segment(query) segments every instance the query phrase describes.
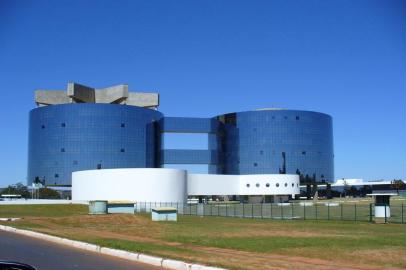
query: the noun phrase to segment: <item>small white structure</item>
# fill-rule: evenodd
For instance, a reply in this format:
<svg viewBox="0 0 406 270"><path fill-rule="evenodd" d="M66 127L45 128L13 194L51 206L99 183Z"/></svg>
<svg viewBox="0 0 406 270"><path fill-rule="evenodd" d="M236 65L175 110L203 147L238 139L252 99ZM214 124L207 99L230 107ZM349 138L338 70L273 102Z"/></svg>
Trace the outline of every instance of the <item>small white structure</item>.
<svg viewBox="0 0 406 270"><path fill-rule="evenodd" d="M374 212L375 218L384 218L386 219L391 217L390 206L390 197L392 196L396 196L399 194L395 193L373 193L371 194L367 194L367 196L371 196L374 197L375 204L374 208L375 210Z"/></svg>
<svg viewBox="0 0 406 270"><path fill-rule="evenodd" d="M331 184L331 187L335 187L354 186L371 186L388 185L392 184L392 181L386 181L382 180L374 181L365 181L362 179L352 179L344 178L342 179L337 179L335 183ZM320 185L320 184L318 186L326 186L322 184Z"/></svg>
<svg viewBox="0 0 406 270"><path fill-rule="evenodd" d="M98 214L106 214L107 212L107 201L102 201L98 200L100 201L90 201L89 204L89 214L97 215Z"/></svg>
<svg viewBox="0 0 406 270"><path fill-rule="evenodd" d="M187 196L237 195L295 195L300 193L299 180L299 175L266 174L244 175L191 174L189 174L184 170L164 168L126 168L124 169L108 169L79 171L72 173L72 199L89 201L94 200L105 200L109 201L120 200L125 200L137 202L171 202L182 203L186 202Z"/></svg>
<svg viewBox="0 0 406 270"><path fill-rule="evenodd" d="M114 201L109 201L107 205L107 213L123 213L134 214L135 212L135 206L134 202Z"/></svg>
<svg viewBox="0 0 406 270"><path fill-rule="evenodd" d="M177 209L172 207L160 207L158 208L154 208L153 207L151 216L153 221L177 221Z"/></svg>
<svg viewBox="0 0 406 270"><path fill-rule="evenodd" d="M0 200L6 200L8 201L21 199L21 195L17 194L3 194L0 196Z"/></svg>
<svg viewBox="0 0 406 270"><path fill-rule="evenodd" d="M350 185L348 186L357 185L362 185L364 184L363 179L346 179L342 178L344 179L337 179L335 183L331 186L341 186Z"/></svg>

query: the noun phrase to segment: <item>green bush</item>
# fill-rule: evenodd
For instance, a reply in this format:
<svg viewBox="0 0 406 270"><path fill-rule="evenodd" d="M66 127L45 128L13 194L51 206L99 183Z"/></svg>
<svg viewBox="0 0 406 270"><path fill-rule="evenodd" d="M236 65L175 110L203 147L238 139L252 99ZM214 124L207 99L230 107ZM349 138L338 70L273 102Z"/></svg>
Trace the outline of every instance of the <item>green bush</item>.
<svg viewBox="0 0 406 270"><path fill-rule="evenodd" d="M0 195L7 194L21 195L22 198L30 198L31 196L31 194L28 190L27 186L21 183L18 183L14 185L10 185L6 188L1 191Z"/></svg>
<svg viewBox="0 0 406 270"><path fill-rule="evenodd" d="M56 191L52 189L48 188L40 188L39 191L39 198L42 199L61 199L61 198L60 194Z"/></svg>

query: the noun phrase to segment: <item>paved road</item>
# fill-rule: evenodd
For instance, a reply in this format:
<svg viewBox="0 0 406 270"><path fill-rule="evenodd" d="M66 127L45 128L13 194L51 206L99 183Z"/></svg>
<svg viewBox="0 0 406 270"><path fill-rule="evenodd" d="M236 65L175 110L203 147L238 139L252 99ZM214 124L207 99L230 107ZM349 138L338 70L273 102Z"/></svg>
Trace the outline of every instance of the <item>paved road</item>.
<svg viewBox="0 0 406 270"><path fill-rule="evenodd" d="M69 270L73 269L78 270L107 270L112 269L125 270L129 269L136 270L156 270L157 268L125 260L103 255L88 251L73 248L29 237L7 232L0 231L0 260L11 260L26 263L35 266L39 270Z"/></svg>

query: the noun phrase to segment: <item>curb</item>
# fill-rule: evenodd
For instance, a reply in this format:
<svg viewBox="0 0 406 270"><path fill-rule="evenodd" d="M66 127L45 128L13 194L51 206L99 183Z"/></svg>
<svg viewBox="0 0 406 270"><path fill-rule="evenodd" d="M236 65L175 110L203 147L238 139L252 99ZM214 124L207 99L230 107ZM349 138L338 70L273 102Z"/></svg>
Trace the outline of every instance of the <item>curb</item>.
<svg viewBox="0 0 406 270"><path fill-rule="evenodd" d="M212 267L196 264L192 264L181 261L157 257L139 253L135 253L123 250L113 249L83 242L59 237L31 231L27 230L17 229L13 227L8 226L0 225L0 230L10 232L35 238L80 249L85 250L129 260L160 267L163 269L184 270L227 270L223 268Z"/></svg>

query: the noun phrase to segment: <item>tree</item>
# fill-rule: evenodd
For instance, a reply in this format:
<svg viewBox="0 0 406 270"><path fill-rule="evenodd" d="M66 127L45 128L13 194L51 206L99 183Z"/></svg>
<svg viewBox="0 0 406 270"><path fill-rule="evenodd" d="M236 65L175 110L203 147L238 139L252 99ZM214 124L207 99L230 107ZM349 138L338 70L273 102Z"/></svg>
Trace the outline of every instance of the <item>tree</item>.
<svg viewBox="0 0 406 270"><path fill-rule="evenodd" d="M392 182L391 180L391 186L396 189L396 190L399 195L399 190L404 184L404 182L400 179L396 180L395 178Z"/></svg>
<svg viewBox="0 0 406 270"><path fill-rule="evenodd" d="M343 189L344 193L344 197L348 196L347 195L348 190L349 192L350 187L347 182L347 181L343 179L343 187L344 185Z"/></svg>
<svg viewBox="0 0 406 270"><path fill-rule="evenodd" d="M1 191L0 195L6 194L10 194L21 195L22 198L30 198L31 195L27 187L23 184L19 182L20 183L18 183L14 185L10 185L6 188Z"/></svg>
<svg viewBox="0 0 406 270"><path fill-rule="evenodd" d="M355 197L357 196L358 191L356 187L355 186L351 186L349 190L348 191L349 195Z"/></svg>
<svg viewBox="0 0 406 270"><path fill-rule="evenodd" d="M371 186L367 185L363 185L365 186L362 186L361 191L361 195L365 197L367 193L368 194L372 193L372 189Z"/></svg>
<svg viewBox="0 0 406 270"><path fill-rule="evenodd" d="M59 199L61 198L60 194L56 191L52 189L48 188L40 188L39 191L39 198L44 199Z"/></svg>

